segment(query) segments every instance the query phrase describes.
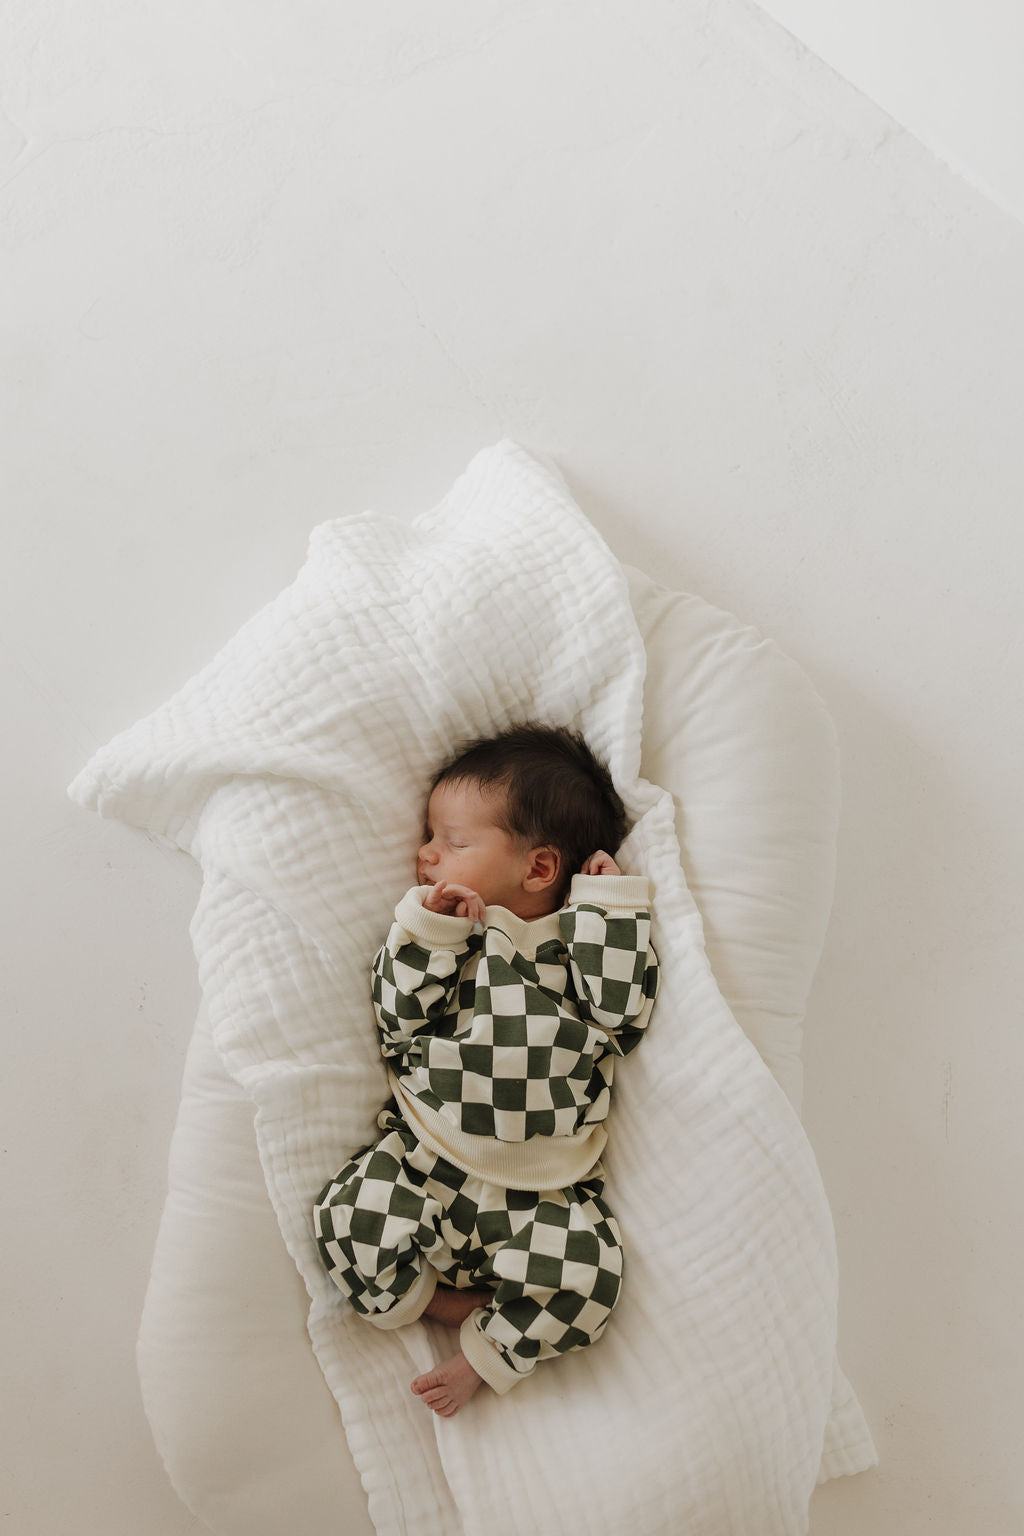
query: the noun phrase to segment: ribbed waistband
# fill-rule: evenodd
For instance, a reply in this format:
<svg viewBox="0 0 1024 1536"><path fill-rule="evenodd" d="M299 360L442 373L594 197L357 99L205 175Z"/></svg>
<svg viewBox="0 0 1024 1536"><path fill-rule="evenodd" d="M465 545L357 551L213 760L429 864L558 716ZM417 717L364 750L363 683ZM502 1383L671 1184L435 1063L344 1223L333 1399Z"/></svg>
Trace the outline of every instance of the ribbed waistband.
<svg viewBox="0 0 1024 1536"><path fill-rule="evenodd" d="M466 1173L503 1188L530 1191L563 1188L584 1179L598 1161L607 1143L607 1131L603 1123L587 1126L572 1136L537 1136L523 1142L508 1142L490 1137L466 1134L406 1090L397 1076L388 1068L389 1083L405 1118L419 1141Z"/></svg>

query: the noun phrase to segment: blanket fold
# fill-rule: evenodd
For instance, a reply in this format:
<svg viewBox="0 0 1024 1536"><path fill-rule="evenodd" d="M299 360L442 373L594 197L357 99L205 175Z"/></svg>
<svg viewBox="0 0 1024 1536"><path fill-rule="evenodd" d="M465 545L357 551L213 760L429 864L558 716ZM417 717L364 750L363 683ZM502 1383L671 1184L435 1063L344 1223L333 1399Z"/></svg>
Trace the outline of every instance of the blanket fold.
<svg viewBox="0 0 1024 1536"><path fill-rule="evenodd" d="M680 867L671 796L639 777L645 656L622 568L574 502L558 472L508 440L478 454L445 498L409 524L365 511L315 528L300 574L166 704L101 749L69 788L73 799L188 850L204 870L191 932L216 1046L253 1103L260 1156L282 1235L310 1293L309 1336L340 1411L377 1531L396 1536L560 1536L568 1530L700 1533L704 1536L802 1536L815 1480L874 1460L856 1401L835 1365L837 1262L827 1198L800 1119L728 1009L707 963L698 913ZM375 1115L390 1092L376 1040L367 969L410 878L429 775L455 744L529 716L579 728L608 764L633 826L619 863L653 882L661 991L643 1044L618 1066L605 1155L607 1197L621 1224L627 1256L623 1297L600 1343L545 1365L508 1397L483 1391L454 1419L438 1420L408 1389L446 1338L436 1324L375 1331L347 1307L321 1268L310 1221L313 1200L335 1168L376 1137Z"/></svg>

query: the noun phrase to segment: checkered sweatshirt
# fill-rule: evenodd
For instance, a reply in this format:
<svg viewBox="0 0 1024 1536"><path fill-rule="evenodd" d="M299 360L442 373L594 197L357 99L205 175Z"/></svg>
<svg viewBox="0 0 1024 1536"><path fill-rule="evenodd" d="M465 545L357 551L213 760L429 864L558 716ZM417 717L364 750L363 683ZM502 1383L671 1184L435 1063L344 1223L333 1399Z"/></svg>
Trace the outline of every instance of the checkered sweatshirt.
<svg viewBox="0 0 1024 1536"><path fill-rule="evenodd" d="M422 1141L466 1171L513 1188L561 1187L582 1177L603 1151L615 1060L640 1043L658 987L658 964L650 942L649 882L645 876L576 876L564 909L528 923L501 906L488 907L482 932L469 920L429 912L422 904L429 887L413 887L397 906L394 924L373 963L373 998L381 1047L399 1106Z"/></svg>

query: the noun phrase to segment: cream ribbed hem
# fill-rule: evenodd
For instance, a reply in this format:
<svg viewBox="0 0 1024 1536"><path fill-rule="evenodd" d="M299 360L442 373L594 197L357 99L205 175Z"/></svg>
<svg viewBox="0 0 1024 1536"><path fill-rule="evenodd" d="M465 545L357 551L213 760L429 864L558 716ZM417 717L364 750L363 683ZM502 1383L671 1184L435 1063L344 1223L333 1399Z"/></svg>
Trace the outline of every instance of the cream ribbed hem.
<svg viewBox="0 0 1024 1536"><path fill-rule="evenodd" d="M469 1314L464 1320L460 1329L460 1341L462 1352L471 1366L496 1393L503 1395L532 1372L520 1373L506 1363L496 1349L476 1327L476 1321L485 1315L485 1309L480 1308Z"/></svg>
<svg viewBox="0 0 1024 1536"><path fill-rule="evenodd" d="M431 886L412 887L402 898L395 910L395 920L413 939L431 948L458 948L464 945L474 926L472 920L433 912L423 907L423 901Z"/></svg>
<svg viewBox="0 0 1024 1536"><path fill-rule="evenodd" d="M438 1272L424 1259L421 1274L412 1288L388 1312L368 1314L365 1319L381 1330L395 1329L417 1320L432 1300L438 1281Z"/></svg>
<svg viewBox="0 0 1024 1536"><path fill-rule="evenodd" d="M572 1136L537 1136L523 1142L508 1142L487 1136L466 1134L409 1092L389 1066L388 1081L410 1128L426 1148L448 1160L462 1171L499 1187L533 1192L564 1188L584 1179L598 1161L607 1144L607 1130L603 1123L590 1124Z"/></svg>
<svg viewBox="0 0 1024 1536"><path fill-rule="evenodd" d="M570 904L590 903L610 910L619 909L640 910L650 907L650 882L647 876L582 875L578 874L572 878L569 900Z"/></svg>

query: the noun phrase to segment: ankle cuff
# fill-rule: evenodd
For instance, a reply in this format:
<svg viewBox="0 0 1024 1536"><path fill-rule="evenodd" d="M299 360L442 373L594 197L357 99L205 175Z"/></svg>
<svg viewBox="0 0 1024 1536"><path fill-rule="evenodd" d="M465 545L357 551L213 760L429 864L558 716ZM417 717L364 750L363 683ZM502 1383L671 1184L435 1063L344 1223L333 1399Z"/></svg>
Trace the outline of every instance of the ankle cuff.
<svg viewBox="0 0 1024 1536"><path fill-rule="evenodd" d="M432 1300L438 1279L438 1271L424 1260L421 1273L411 1289L387 1311L368 1314L366 1319L380 1329L387 1330L398 1328L418 1319Z"/></svg>
<svg viewBox="0 0 1024 1536"><path fill-rule="evenodd" d="M478 1324L487 1314L488 1309L476 1308L463 1322L460 1329L460 1341L463 1353L471 1366L496 1393L503 1395L531 1372L520 1373L506 1362L495 1347L479 1329Z"/></svg>

